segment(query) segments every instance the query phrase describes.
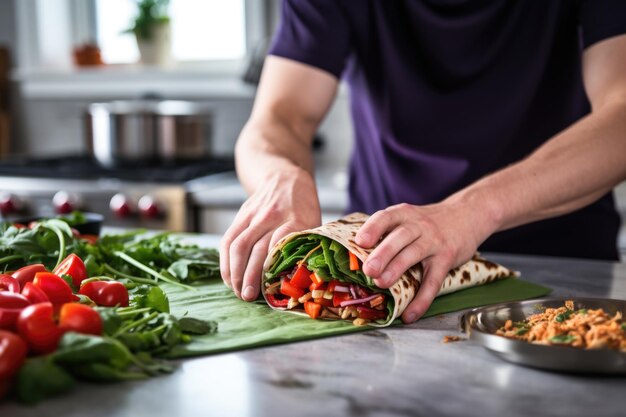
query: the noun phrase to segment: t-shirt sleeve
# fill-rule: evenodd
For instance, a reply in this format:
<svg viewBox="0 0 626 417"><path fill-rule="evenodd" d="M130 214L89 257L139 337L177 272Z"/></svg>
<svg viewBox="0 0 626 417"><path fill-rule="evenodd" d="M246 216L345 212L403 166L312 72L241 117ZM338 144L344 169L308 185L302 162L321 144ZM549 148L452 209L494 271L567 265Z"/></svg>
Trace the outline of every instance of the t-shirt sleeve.
<svg viewBox="0 0 626 417"><path fill-rule="evenodd" d="M579 20L581 28L583 44L585 48L605 39L611 37L623 34L626 34L626 0L579 0L578 8Z"/></svg>
<svg viewBox="0 0 626 417"><path fill-rule="evenodd" d="M339 78L343 70L349 52L350 38L349 25L339 0L283 0L281 8L281 19L268 54L290 59L322 69Z"/></svg>

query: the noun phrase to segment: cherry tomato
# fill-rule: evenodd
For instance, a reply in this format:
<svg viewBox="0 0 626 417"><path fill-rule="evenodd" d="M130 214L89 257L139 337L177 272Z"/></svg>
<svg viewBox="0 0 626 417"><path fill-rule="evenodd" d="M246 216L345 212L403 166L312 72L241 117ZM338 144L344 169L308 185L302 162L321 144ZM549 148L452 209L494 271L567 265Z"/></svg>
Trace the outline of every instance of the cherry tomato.
<svg viewBox="0 0 626 417"><path fill-rule="evenodd" d="M72 277L72 282L75 287L78 288L80 287L82 281L87 278L87 273L85 265L82 260L78 256L74 254L69 254L53 271L53 273L59 276L68 275Z"/></svg>
<svg viewBox="0 0 626 417"><path fill-rule="evenodd" d="M27 226L21 223L13 223L13 227L17 228L18 229L23 229L27 228Z"/></svg>
<svg viewBox="0 0 626 417"><path fill-rule="evenodd" d="M20 284L21 288L23 288L27 282L33 282L36 272L47 272L47 271L43 264L32 264L34 265L29 265L21 268L16 271L11 276L16 279Z"/></svg>
<svg viewBox="0 0 626 417"><path fill-rule="evenodd" d="M74 298L71 288L67 282L60 277L53 273L47 272L39 272L35 274L35 278L33 284L45 292L53 305L61 305L68 302L72 302Z"/></svg>
<svg viewBox="0 0 626 417"><path fill-rule="evenodd" d="M56 349L59 341L63 334L63 330L56 325L53 316L53 304L49 302L45 303L40 303L26 307L20 314L17 321L17 328L20 335L27 343L31 352L38 354L50 353Z"/></svg>
<svg viewBox="0 0 626 417"><path fill-rule="evenodd" d="M40 288L36 286L31 282L27 282L24 287L21 294L29 300L31 304L35 304L43 302L49 302L50 300L44 291Z"/></svg>
<svg viewBox="0 0 626 417"><path fill-rule="evenodd" d="M27 350L27 345L21 337L14 333L8 331L0 330L0 381L6 381L12 378L20 368L26 358Z"/></svg>
<svg viewBox="0 0 626 417"><path fill-rule="evenodd" d="M30 304L30 300L19 294L6 291L2 291L0 294L0 329L14 330L15 326L18 317L21 311Z"/></svg>
<svg viewBox="0 0 626 417"><path fill-rule="evenodd" d="M102 320L97 311L87 305L75 303L66 303L61 307L59 319L59 326L64 331L75 331L80 333L96 335L101 335L103 330L103 325Z"/></svg>
<svg viewBox="0 0 626 417"><path fill-rule="evenodd" d="M20 293L20 284L17 279L16 279L10 275L6 274L0 274L0 291L7 291L15 293Z"/></svg>
<svg viewBox="0 0 626 417"><path fill-rule="evenodd" d="M108 306L106 307L121 306L126 307L129 303L129 298L128 291L122 283L115 281L93 281L81 286L79 293L87 296L99 306Z"/></svg>
<svg viewBox="0 0 626 417"><path fill-rule="evenodd" d="M89 244L92 245L96 244L99 238L98 235L90 234L81 234L79 237L80 239L85 241Z"/></svg>

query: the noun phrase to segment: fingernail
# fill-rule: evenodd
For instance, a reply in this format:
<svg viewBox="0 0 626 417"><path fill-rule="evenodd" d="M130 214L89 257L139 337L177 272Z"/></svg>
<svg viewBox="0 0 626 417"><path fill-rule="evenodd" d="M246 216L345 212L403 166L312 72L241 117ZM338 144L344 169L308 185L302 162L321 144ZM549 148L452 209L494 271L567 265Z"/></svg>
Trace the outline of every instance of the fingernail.
<svg viewBox="0 0 626 417"><path fill-rule="evenodd" d="M370 260L367 262L369 267L373 270L377 272L379 271L381 267L381 262L376 259L372 259L374 260Z"/></svg>
<svg viewBox="0 0 626 417"><path fill-rule="evenodd" d="M392 275L391 272L387 271L385 271L380 277L384 284L388 284L391 279L392 279Z"/></svg>
<svg viewBox="0 0 626 417"><path fill-rule="evenodd" d="M416 320L417 316L415 313L408 313L406 317L407 322L414 322Z"/></svg>
<svg viewBox="0 0 626 417"><path fill-rule="evenodd" d="M247 286L244 290L243 294L243 298L246 299L250 299L254 297L254 292L255 294L254 288L251 286Z"/></svg>

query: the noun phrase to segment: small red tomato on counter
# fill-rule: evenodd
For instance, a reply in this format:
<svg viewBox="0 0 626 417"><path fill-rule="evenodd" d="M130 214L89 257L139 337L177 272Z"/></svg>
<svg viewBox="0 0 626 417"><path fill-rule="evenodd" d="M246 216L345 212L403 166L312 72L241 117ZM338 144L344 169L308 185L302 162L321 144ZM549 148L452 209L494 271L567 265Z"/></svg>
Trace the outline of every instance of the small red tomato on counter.
<svg viewBox="0 0 626 417"><path fill-rule="evenodd" d="M109 307L120 306L125 307L129 305L129 296L128 291L122 283L114 281L92 281L84 284L80 287L79 294L86 295L99 306L104 306Z"/></svg>
<svg viewBox="0 0 626 417"><path fill-rule="evenodd" d="M31 304L27 298L19 294L6 291L0 291L0 329L14 330L16 322L19 315L22 310Z"/></svg>
<svg viewBox="0 0 626 417"><path fill-rule="evenodd" d="M75 331L79 333L97 335L101 335L103 331L103 322L98 312L89 306L77 303L67 303L62 306L59 317L59 326L64 331Z"/></svg>
<svg viewBox="0 0 626 417"><path fill-rule="evenodd" d="M72 282L75 288L79 288L83 280L87 278L87 271L84 263L81 258L74 254L69 254L52 272L58 276L68 275L72 278Z"/></svg>
<svg viewBox="0 0 626 417"><path fill-rule="evenodd" d="M53 305L59 306L65 303L74 301L74 296L70 285L60 277L53 273L47 272L39 272L35 274L35 278L33 284L41 289L46 294Z"/></svg>
<svg viewBox="0 0 626 417"><path fill-rule="evenodd" d="M29 300L31 304L35 304L43 302L50 302L50 299L42 289L36 286L31 282L27 282L23 288L21 294Z"/></svg>
<svg viewBox="0 0 626 417"><path fill-rule="evenodd" d="M23 341L21 337L14 333L8 331L0 330L0 398L1 400L9 386L10 381L21 367L26 358L27 350L27 344Z"/></svg>
<svg viewBox="0 0 626 417"><path fill-rule="evenodd" d="M7 291L15 293L19 293L21 288L20 284L17 279L16 279L10 275L6 274L0 274L0 291Z"/></svg>
<svg viewBox="0 0 626 417"><path fill-rule="evenodd" d="M19 335L27 342L31 352L38 354L45 354L54 351L57 347L59 341L63 334L63 331L56 323L53 316L54 311L52 303L48 302L31 305L22 310L17 321L17 327Z"/></svg>
<svg viewBox="0 0 626 417"><path fill-rule="evenodd" d="M26 283L33 281L36 273L41 272L48 272L43 264L33 264L31 265L25 266L21 268L14 272L13 271L12 277L16 279L20 284L21 288L23 289Z"/></svg>

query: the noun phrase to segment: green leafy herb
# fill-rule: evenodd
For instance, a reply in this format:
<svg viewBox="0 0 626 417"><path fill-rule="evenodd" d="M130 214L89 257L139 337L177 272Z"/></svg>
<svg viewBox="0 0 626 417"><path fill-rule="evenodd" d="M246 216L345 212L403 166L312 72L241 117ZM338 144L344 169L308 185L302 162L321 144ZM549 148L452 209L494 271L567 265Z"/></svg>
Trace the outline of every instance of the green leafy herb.
<svg viewBox="0 0 626 417"><path fill-rule="evenodd" d="M573 342L578 339L574 336L565 334L560 334L562 335L557 335L550 338L549 340L551 343L558 344L569 344Z"/></svg>
<svg viewBox="0 0 626 417"><path fill-rule="evenodd" d="M563 322L567 320L574 312L573 310L566 310L566 311L556 316L555 319L556 322Z"/></svg>

